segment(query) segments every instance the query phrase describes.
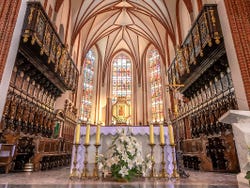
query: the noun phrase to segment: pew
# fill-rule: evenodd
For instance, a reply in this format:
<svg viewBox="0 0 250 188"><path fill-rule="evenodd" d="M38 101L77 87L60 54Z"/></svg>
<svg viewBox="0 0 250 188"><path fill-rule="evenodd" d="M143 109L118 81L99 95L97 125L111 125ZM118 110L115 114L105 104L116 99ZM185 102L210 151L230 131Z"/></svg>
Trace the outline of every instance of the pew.
<svg viewBox="0 0 250 188"><path fill-rule="evenodd" d="M15 156L15 150L16 148L14 144L0 144L0 168L4 167L5 171L5 173L7 173L12 169L14 156Z"/></svg>
<svg viewBox="0 0 250 188"><path fill-rule="evenodd" d="M47 170L56 167L69 165L71 159L72 143L68 142L58 139L38 138L36 139L35 140L35 151L34 156L32 160L32 162L34 165L34 171L45 170Z"/></svg>

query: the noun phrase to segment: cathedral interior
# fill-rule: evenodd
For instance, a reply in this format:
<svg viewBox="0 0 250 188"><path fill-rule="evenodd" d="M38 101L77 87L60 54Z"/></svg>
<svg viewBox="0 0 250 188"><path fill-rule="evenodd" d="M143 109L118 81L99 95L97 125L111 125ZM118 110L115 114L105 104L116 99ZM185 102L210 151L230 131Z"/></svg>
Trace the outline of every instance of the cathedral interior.
<svg viewBox="0 0 250 188"><path fill-rule="evenodd" d="M250 40L250 1L245 0L68 0L14 0L0 2L0 171L0 187L50 187L175 187L179 188L198 187L249 187L250 177ZM136 173L132 180L124 184L113 180L114 164L126 159L114 155L124 149L114 143L118 140L132 139L131 143L125 142L126 153L137 152L144 158L141 164L145 164L147 152L149 156L150 168ZM113 164L108 171L102 171L99 154L106 154L111 147L115 152L105 161ZM132 171L121 168L116 177L130 179ZM132 164L140 163L130 153L128 158L137 161ZM126 163L124 168L131 165ZM131 148L135 142L135 149Z"/></svg>

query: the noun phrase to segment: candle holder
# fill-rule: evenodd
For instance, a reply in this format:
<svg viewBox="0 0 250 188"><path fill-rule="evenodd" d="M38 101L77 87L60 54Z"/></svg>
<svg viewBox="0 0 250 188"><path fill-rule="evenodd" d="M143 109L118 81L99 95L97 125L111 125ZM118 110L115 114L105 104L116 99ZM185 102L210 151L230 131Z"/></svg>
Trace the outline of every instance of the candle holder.
<svg viewBox="0 0 250 188"><path fill-rule="evenodd" d="M161 148L162 152L161 150L162 158L161 164L160 177L163 178L169 178L169 175L166 171L165 166L166 162L165 161L165 156L164 158L165 154L164 147L167 145L162 143L160 144Z"/></svg>
<svg viewBox="0 0 250 188"><path fill-rule="evenodd" d="M155 170L155 165L154 156L153 158L155 144L153 143L148 144L150 145L151 149L151 158L152 166L150 174L150 178L152 178L156 177Z"/></svg>
<svg viewBox="0 0 250 188"><path fill-rule="evenodd" d="M78 177L77 172L77 167L76 169L77 163L77 157L79 144L74 144L75 148L75 152L74 156L73 167L72 171L70 175L70 179L72 179L76 177Z"/></svg>
<svg viewBox="0 0 250 188"><path fill-rule="evenodd" d="M100 144L95 144L96 149L95 156L95 165L93 171L93 178L98 179L99 179L99 175L98 162L98 149L100 146Z"/></svg>
<svg viewBox="0 0 250 188"><path fill-rule="evenodd" d="M171 174L171 178L174 178L179 179L179 175L177 171L177 167L175 155L175 144L171 144L170 146L172 147L172 154L173 164L174 168L173 169L173 173Z"/></svg>
<svg viewBox="0 0 250 188"><path fill-rule="evenodd" d="M88 147L91 145L89 144L84 144L85 149L84 164L83 170L81 175L81 179L89 178L88 177L89 172L88 167Z"/></svg>

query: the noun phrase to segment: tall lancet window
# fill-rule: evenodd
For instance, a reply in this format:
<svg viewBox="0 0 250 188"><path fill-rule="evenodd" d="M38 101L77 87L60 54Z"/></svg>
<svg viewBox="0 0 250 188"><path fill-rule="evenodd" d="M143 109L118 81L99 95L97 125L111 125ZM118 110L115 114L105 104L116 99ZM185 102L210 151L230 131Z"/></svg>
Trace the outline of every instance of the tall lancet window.
<svg viewBox="0 0 250 188"><path fill-rule="evenodd" d="M126 97L127 101L127 102L131 104L132 86L132 65L130 60L129 57L122 53L115 57L115 58L113 62L112 71L112 101L113 105L117 100L117 97Z"/></svg>
<svg viewBox="0 0 250 188"><path fill-rule="evenodd" d="M162 121L164 116L163 115L163 90L162 86L161 67L161 61L160 56L157 50L155 48L150 50L149 50L148 54L149 68L150 80L151 96L152 102L151 100L152 110L152 120L155 121Z"/></svg>
<svg viewBox="0 0 250 188"><path fill-rule="evenodd" d="M90 114L91 114L93 98L94 78L94 71L95 59L95 55L93 51L91 49L87 54L84 61L83 68L83 88L81 105L80 112L80 118L82 121L86 121L90 119Z"/></svg>

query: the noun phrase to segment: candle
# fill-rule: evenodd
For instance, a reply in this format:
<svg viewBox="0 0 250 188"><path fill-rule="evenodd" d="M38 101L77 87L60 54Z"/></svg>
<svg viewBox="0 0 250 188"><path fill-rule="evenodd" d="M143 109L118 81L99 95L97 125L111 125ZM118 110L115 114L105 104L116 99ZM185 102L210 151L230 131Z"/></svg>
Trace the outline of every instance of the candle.
<svg viewBox="0 0 250 188"><path fill-rule="evenodd" d="M175 141L174 143L174 139L173 128L171 124L169 125L168 126L168 131L169 137L170 145L174 145Z"/></svg>
<svg viewBox="0 0 250 188"><path fill-rule="evenodd" d="M164 130L164 128L163 124L160 124L160 142L161 144L165 144Z"/></svg>
<svg viewBox="0 0 250 188"><path fill-rule="evenodd" d="M97 125L96 132L96 145L99 145L100 143L100 125Z"/></svg>
<svg viewBox="0 0 250 188"><path fill-rule="evenodd" d="M85 144L89 144L90 132L90 124L88 124L86 128L85 142Z"/></svg>
<svg viewBox="0 0 250 188"><path fill-rule="evenodd" d="M76 128L75 129L75 144L79 144L80 140L80 128L81 128L80 124L77 124Z"/></svg>
<svg viewBox="0 0 250 188"><path fill-rule="evenodd" d="M150 144L154 144L154 129L153 124L150 124Z"/></svg>

